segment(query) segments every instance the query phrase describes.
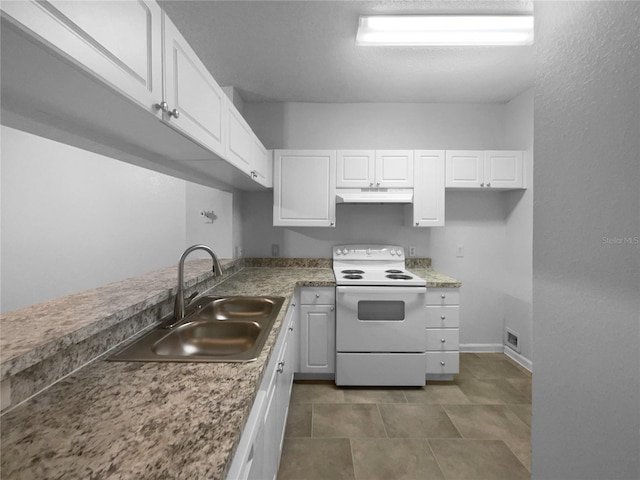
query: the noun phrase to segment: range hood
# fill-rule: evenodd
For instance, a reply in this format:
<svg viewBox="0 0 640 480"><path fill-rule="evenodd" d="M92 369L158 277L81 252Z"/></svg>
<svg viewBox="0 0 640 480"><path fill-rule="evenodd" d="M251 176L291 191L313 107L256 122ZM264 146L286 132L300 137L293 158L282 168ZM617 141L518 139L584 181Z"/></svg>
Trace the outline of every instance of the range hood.
<svg viewBox="0 0 640 480"><path fill-rule="evenodd" d="M338 188L336 191L336 203L412 203L413 199L413 189L409 188L398 189L380 188L363 188L359 189L347 188Z"/></svg>

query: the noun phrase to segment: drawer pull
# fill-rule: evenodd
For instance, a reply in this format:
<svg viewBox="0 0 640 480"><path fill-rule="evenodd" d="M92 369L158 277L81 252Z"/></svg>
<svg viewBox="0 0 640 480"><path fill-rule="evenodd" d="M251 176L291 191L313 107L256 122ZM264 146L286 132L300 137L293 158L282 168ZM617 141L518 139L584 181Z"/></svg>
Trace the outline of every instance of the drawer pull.
<svg viewBox="0 0 640 480"><path fill-rule="evenodd" d="M316 298L320 298L320 294L318 293L316 293L315 296Z"/></svg>
<svg viewBox="0 0 640 480"><path fill-rule="evenodd" d="M441 298L444 299L446 298L446 295L445 294L441 294Z"/></svg>
<svg viewBox="0 0 640 480"><path fill-rule="evenodd" d="M445 320L446 316L445 318L445 315L441 315L440 319L441 317L441 320Z"/></svg>
<svg viewBox="0 0 640 480"><path fill-rule="evenodd" d="M441 366L445 366L445 362L443 361L440 362Z"/></svg>
<svg viewBox="0 0 640 480"><path fill-rule="evenodd" d="M443 337L441 340L441 343L445 343L446 341Z"/></svg>
<svg viewBox="0 0 640 480"><path fill-rule="evenodd" d="M278 363L277 368L277 372L279 373L283 373L284 369L285 362L283 361L282 361Z"/></svg>

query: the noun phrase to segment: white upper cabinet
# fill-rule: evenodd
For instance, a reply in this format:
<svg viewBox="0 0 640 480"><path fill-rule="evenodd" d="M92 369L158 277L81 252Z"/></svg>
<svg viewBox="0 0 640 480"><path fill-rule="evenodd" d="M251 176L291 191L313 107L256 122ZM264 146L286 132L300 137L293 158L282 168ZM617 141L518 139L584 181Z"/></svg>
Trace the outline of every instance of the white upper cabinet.
<svg viewBox="0 0 640 480"><path fill-rule="evenodd" d="M274 193L273 226L302 226L331 227L335 226L336 154L336 150L275 150L274 155Z"/></svg>
<svg viewBox="0 0 640 480"><path fill-rule="evenodd" d="M413 150L337 150L337 188L409 188L413 186Z"/></svg>
<svg viewBox="0 0 640 480"><path fill-rule="evenodd" d="M375 183L375 150L337 150L337 174L336 187L341 188L366 188L373 187Z"/></svg>
<svg viewBox="0 0 640 480"><path fill-rule="evenodd" d="M2 83L3 123L18 128L41 132L47 138L82 147L89 144L93 151L170 175L224 189L231 187L247 190L264 190L272 181L269 155L235 108L232 116L225 108L226 95L169 18L154 0L106 1L43 1L25 0L2 2Z"/></svg>
<svg viewBox="0 0 640 480"><path fill-rule="evenodd" d="M411 226L424 227L445 226L445 153L441 150L415 150L415 156L414 199L413 204L407 207L410 213L409 222Z"/></svg>
<svg viewBox="0 0 640 480"><path fill-rule="evenodd" d="M162 97L162 10L155 2L142 0L122 2L100 1L66 1L50 0L46 2L24 1L2 2L3 16L16 23L63 56L72 60L84 69L97 75L114 88L151 112L156 113L154 106Z"/></svg>
<svg viewBox="0 0 640 480"><path fill-rule="evenodd" d="M166 110L163 114L166 121L171 125L189 136L218 155L224 156L225 152L223 134L224 122L223 118L225 94L167 15L163 15L164 29L164 69Z"/></svg>
<svg viewBox="0 0 640 480"><path fill-rule="evenodd" d="M376 169L375 182L375 187L386 188L409 188L413 186L414 170L414 150L377 150L375 158Z"/></svg>
<svg viewBox="0 0 640 480"><path fill-rule="evenodd" d="M248 124L233 104L229 98L225 98L224 102L226 125L226 159L236 167L247 174L255 181L268 188L272 188L272 173L271 156L254 133Z"/></svg>
<svg viewBox="0 0 640 480"><path fill-rule="evenodd" d="M273 188L273 165L271 152L266 149L257 137L254 136L253 140L254 146L254 161L253 168L251 175L254 180L266 188Z"/></svg>
<svg viewBox="0 0 640 480"><path fill-rule="evenodd" d="M524 168L523 159L523 152L519 151L446 151L446 188L460 188L511 189L525 188L523 172Z"/></svg>
<svg viewBox="0 0 640 480"><path fill-rule="evenodd" d="M517 189L526 187L524 179L524 156L522 151L486 151L484 161L485 180L487 188L494 188Z"/></svg>

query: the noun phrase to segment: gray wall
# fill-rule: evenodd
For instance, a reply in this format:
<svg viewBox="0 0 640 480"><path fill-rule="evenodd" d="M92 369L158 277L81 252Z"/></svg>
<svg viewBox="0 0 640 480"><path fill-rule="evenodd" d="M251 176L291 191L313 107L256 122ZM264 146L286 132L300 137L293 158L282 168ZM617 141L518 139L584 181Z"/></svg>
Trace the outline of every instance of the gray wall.
<svg viewBox="0 0 640 480"><path fill-rule="evenodd" d="M640 2L536 2L535 163L534 239L533 244L533 322L535 369L533 388L532 475L536 479L640 479L640 247L637 242L640 236Z"/></svg>

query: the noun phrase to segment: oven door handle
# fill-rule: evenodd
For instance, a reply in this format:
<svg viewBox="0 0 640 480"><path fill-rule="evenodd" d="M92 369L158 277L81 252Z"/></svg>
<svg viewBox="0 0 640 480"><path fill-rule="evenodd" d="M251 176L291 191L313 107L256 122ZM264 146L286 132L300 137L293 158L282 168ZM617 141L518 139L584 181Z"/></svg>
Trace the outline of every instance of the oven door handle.
<svg viewBox="0 0 640 480"><path fill-rule="evenodd" d="M409 287L381 286L337 286L336 289L337 294L370 294L375 293L376 295L388 293L401 294L426 294L426 287L415 286Z"/></svg>

